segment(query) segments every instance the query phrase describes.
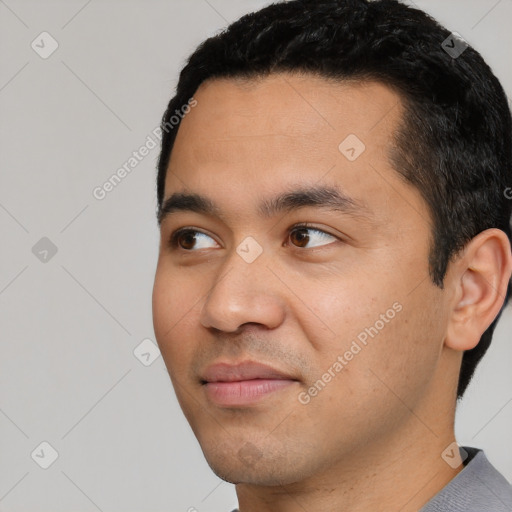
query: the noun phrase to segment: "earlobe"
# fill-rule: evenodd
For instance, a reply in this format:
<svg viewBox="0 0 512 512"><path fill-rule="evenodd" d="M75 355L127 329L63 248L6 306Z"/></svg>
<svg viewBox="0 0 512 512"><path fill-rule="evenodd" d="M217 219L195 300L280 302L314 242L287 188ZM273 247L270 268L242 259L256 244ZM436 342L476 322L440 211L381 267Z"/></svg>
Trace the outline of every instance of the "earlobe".
<svg viewBox="0 0 512 512"><path fill-rule="evenodd" d="M507 236L503 231L493 228L480 233L468 243L461 256L454 263L454 275L453 286L456 288L445 341L445 345L455 350L461 351L470 350L477 345L482 335L496 317L504 303L507 288L512 272L512 256L510 244Z"/></svg>

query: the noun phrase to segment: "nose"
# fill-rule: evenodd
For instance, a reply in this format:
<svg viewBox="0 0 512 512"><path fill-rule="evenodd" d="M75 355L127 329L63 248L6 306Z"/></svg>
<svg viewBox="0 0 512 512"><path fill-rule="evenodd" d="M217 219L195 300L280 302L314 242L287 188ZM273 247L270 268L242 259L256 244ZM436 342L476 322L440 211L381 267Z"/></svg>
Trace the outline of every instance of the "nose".
<svg viewBox="0 0 512 512"><path fill-rule="evenodd" d="M213 328L226 332L236 332L244 323L259 324L271 329L278 327L285 319L285 301L282 292L282 283L267 266L269 262L263 253L255 260L248 264L237 252L233 253L222 267L206 299L201 312L201 324L207 328Z"/></svg>

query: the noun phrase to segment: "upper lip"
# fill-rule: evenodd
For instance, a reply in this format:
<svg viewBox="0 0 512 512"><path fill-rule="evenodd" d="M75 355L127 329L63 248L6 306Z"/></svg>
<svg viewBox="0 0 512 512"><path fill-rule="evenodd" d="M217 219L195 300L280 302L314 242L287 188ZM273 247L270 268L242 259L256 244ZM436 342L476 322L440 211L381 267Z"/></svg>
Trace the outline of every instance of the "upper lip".
<svg viewBox="0 0 512 512"><path fill-rule="evenodd" d="M208 366L202 374L201 377L202 382L231 382L258 379L282 379L297 380L293 377L285 372L264 364L251 361L246 361L236 364L222 363L218 363Z"/></svg>

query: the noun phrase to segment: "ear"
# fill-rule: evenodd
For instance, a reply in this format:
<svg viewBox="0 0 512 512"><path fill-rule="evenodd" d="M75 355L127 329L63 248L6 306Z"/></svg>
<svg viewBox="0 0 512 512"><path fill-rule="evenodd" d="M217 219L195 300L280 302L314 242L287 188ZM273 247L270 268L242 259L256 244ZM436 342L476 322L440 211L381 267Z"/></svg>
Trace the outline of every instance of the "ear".
<svg viewBox="0 0 512 512"><path fill-rule="evenodd" d="M468 243L461 255L453 263L451 284L454 288L453 303L448 324L445 345L455 350L462 351L473 349L478 343L482 335L496 317L503 305L508 285L512 272L512 254L509 240L504 231L493 228L480 233Z"/></svg>

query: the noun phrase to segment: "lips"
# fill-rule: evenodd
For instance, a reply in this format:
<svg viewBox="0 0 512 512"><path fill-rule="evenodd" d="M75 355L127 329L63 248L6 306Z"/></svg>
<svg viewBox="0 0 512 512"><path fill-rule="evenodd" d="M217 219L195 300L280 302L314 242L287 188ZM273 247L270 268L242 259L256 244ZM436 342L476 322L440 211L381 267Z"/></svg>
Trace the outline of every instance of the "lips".
<svg viewBox="0 0 512 512"><path fill-rule="evenodd" d="M286 372L272 368L264 364L248 361L234 365L226 363L218 363L207 367L201 377L202 383L213 382L230 382L243 381L257 379L275 379L298 380Z"/></svg>
<svg viewBox="0 0 512 512"><path fill-rule="evenodd" d="M247 361L236 365L225 363L219 363L209 366L201 376L201 383L207 398L218 407L249 407L262 403L266 399L297 384L299 380L285 372L260 363Z"/></svg>

